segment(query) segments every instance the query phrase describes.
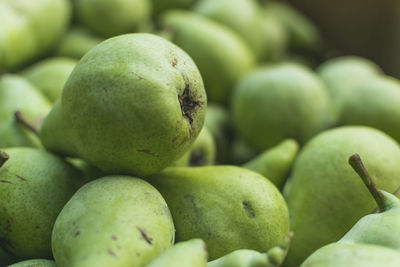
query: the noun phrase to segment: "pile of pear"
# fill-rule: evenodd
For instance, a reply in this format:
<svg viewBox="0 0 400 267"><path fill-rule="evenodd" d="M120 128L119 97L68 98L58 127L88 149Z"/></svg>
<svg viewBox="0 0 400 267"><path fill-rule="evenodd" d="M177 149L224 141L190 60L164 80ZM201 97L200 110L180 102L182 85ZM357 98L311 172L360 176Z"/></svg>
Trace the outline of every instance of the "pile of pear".
<svg viewBox="0 0 400 267"><path fill-rule="evenodd" d="M400 177L400 82L386 74L371 60L353 56L338 57L324 61L325 45L317 27L305 16L288 4L278 1L234 0L42 0L33 2L25 0L2 0L0 4L0 266L116 267L133 266L285 267L340 266L399 266L398 246L400 242L398 216Z"/></svg>

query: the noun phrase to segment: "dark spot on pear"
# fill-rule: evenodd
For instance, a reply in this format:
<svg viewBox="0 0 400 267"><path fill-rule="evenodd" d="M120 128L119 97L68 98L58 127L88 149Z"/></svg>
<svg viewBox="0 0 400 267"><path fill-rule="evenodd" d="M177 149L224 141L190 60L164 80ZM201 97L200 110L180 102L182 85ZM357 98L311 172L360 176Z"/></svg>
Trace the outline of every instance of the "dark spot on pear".
<svg viewBox="0 0 400 267"><path fill-rule="evenodd" d="M107 93L108 93L108 89L105 87L102 89Z"/></svg>
<svg viewBox="0 0 400 267"><path fill-rule="evenodd" d="M1 183L14 184L12 182L5 180L0 180Z"/></svg>
<svg viewBox="0 0 400 267"><path fill-rule="evenodd" d="M114 240L117 240L117 236L113 235L111 238Z"/></svg>
<svg viewBox="0 0 400 267"><path fill-rule="evenodd" d="M109 254L114 257L117 258L119 258L117 256L112 250L108 249L107 250L108 254Z"/></svg>
<svg viewBox="0 0 400 267"><path fill-rule="evenodd" d="M141 234L142 238L150 245L152 244L152 241L153 239L147 235L145 231L139 227L137 227L137 228Z"/></svg>
<svg viewBox="0 0 400 267"><path fill-rule="evenodd" d="M159 155L147 149L140 149L136 151L138 152L145 153L152 156L157 157L159 157Z"/></svg>
<svg viewBox="0 0 400 267"><path fill-rule="evenodd" d="M80 235L80 231L77 231L74 236L75 237L76 237Z"/></svg>
<svg viewBox="0 0 400 267"><path fill-rule="evenodd" d="M257 216L256 215L253 208L249 202L243 201L242 204L244 209L246 213L249 218L253 218Z"/></svg>
<svg viewBox="0 0 400 267"><path fill-rule="evenodd" d="M17 175L15 175L16 177L17 178L22 181L25 182L29 181L25 178L21 176Z"/></svg>
<svg viewBox="0 0 400 267"><path fill-rule="evenodd" d="M193 122L193 118L194 112L197 107L201 105L201 102L193 100L191 96L190 95L190 85L186 82L185 87L185 88L182 94L177 96L180 103L182 115L188 120L191 125Z"/></svg>
<svg viewBox="0 0 400 267"><path fill-rule="evenodd" d="M176 67L178 63L178 62L177 58L174 57L171 64L172 64L173 67Z"/></svg>

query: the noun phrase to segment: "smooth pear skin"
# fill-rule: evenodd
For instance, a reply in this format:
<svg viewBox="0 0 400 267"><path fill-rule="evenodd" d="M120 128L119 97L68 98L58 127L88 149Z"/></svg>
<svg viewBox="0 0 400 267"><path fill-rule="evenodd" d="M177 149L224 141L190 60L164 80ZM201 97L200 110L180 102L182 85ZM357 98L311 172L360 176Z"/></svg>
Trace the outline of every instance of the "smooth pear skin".
<svg viewBox="0 0 400 267"><path fill-rule="evenodd" d="M235 128L240 136L258 151L262 151L276 145L285 139L292 138L301 143L304 143L313 136L325 128L329 105L328 95L326 89L318 77L310 70L300 65L289 63L283 63L281 64L259 67L241 79L235 87L231 101L232 119Z"/></svg>
<svg viewBox="0 0 400 267"><path fill-rule="evenodd" d="M158 257L147 266L148 267L207 267L207 251L205 243L200 239L194 239L188 241L176 243L175 245L167 250Z"/></svg>
<svg viewBox="0 0 400 267"><path fill-rule="evenodd" d="M392 137L398 142L400 142L400 80L386 76L379 76L367 79L349 92L347 94L343 101L340 113L339 122L344 125L364 125L376 128L386 133Z"/></svg>
<svg viewBox="0 0 400 267"><path fill-rule="evenodd" d="M140 176L150 175L170 165L187 151L196 138L203 126L207 102L204 87L199 71L190 57L178 47L164 39L150 34L127 34L108 39L89 51L77 64L66 83L61 97L43 123L40 134L41 139L46 149L65 155L79 157L104 171L114 173L128 173Z"/></svg>
<svg viewBox="0 0 400 267"><path fill-rule="evenodd" d="M116 0L112 1L106 0L74 0L74 10L78 21L93 32L104 37L110 37L127 33L136 32L143 23L147 23L151 13L151 5L150 0Z"/></svg>
<svg viewBox="0 0 400 267"><path fill-rule="evenodd" d="M175 224L177 241L183 241L195 238L201 238L206 242L209 253L210 260L213 260L235 250L242 249L252 249L264 252L272 247L280 244L284 237L289 231L289 216L286 204L282 196L275 186L264 177L249 170L233 166L207 166L203 167L170 167L148 178L149 182L155 186L164 197L171 211Z"/></svg>
<svg viewBox="0 0 400 267"><path fill-rule="evenodd" d="M78 171L58 157L46 151L32 148L10 148L1 150L7 153L9 158L0 169L0 214L0 238L2 248L20 260L36 258L51 258L51 236L54 223L60 211L74 193L80 187L80 175Z"/></svg>
<svg viewBox="0 0 400 267"><path fill-rule="evenodd" d="M51 103L42 93L27 80L21 76L13 74L5 74L0 77L0 148L9 147L16 147L20 146L31 147L42 147L39 138L33 132L23 125L16 119L15 112L19 111L27 122L36 128L39 128L44 118L51 109Z"/></svg>
<svg viewBox="0 0 400 267"><path fill-rule="evenodd" d="M73 69L78 61L74 59L70 58L52 57L39 62L34 65L23 71L22 75L25 77L34 85L53 103L59 98L63 89L64 85Z"/></svg>
<svg viewBox="0 0 400 267"><path fill-rule="evenodd" d="M304 267L338 267L342 266L361 267L395 267L400 266L400 254L398 251L385 247L374 245L368 245L360 244L356 245L335 243L326 246L318 250L314 253L305 261L299 266Z"/></svg>
<svg viewBox="0 0 400 267"><path fill-rule="evenodd" d="M135 266L145 266L165 250L173 245L175 233L171 215L167 205L159 192L146 182L140 179L128 176L108 176L93 181L80 188L72 197L64 207L58 217L54 226L52 237L52 244L53 254L58 267L94 267L111 266L116 267Z"/></svg>
<svg viewBox="0 0 400 267"><path fill-rule="evenodd" d="M356 152L360 155L378 187L388 192L395 192L400 183L400 149L398 143L387 135L380 131L369 127L354 126L352 127L341 127L326 131L316 136L306 144L300 153L293 168L290 183L285 186L284 190L291 216L291 229L295 234L284 266L298 266L313 252L324 245L338 240L362 217L372 212L376 206L375 201L347 162L348 158Z"/></svg>
<svg viewBox="0 0 400 267"><path fill-rule="evenodd" d="M231 29L212 20L190 11L178 10L172 10L165 13L161 16L161 24L167 36L176 44L188 53L193 59L199 68L203 78L208 98L212 101L223 103L227 103L229 99L231 90L235 83L244 75L254 67L255 61L255 56L245 41Z"/></svg>

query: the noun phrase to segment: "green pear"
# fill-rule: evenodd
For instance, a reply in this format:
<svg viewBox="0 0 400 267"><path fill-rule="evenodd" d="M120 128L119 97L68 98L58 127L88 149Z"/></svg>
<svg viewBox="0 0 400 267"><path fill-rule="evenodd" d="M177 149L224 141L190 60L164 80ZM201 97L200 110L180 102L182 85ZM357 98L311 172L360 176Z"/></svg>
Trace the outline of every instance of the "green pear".
<svg viewBox="0 0 400 267"><path fill-rule="evenodd" d="M89 29L96 34L106 37L110 37L126 33L130 33L139 30L143 23L147 23L150 17L151 11L151 4L150 0L116 0L112 1L106 0L74 0L74 11L78 22Z"/></svg>
<svg viewBox="0 0 400 267"><path fill-rule="evenodd" d="M40 126L43 119L51 109L51 104L31 83L21 76L13 74L5 74L0 77L0 147L14 147L18 146L41 147L40 141L35 132Z"/></svg>
<svg viewBox="0 0 400 267"><path fill-rule="evenodd" d="M4 31L2 28L0 39L0 63L0 69L13 70L21 67L21 66L46 53L58 42L69 24L71 11L71 5L69 0L39 0L35 1L25 0L7 0L0 3L0 15L5 18Z"/></svg>
<svg viewBox="0 0 400 267"><path fill-rule="evenodd" d="M56 102L57 98L60 96L65 83L76 64L77 60L70 58L53 57L46 59L35 64L24 70L22 74L25 77L43 93L52 103Z"/></svg>
<svg viewBox="0 0 400 267"><path fill-rule="evenodd" d="M169 1L163 0L152 0L153 7L153 11L155 15L158 15L162 13L168 9L173 9L177 8L182 9L189 8L192 4L196 2L198 0L167 0Z"/></svg>
<svg viewBox="0 0 400 267"><path fill-rule="evenodd" d="M82 27L74 26L64 35L55 51L55 55L61 57L67 57L79 59L86 53L91 49L103 41L103 38L97 36L92 34L91 32L86 29Z"/></svg>
<svg viewBox="0 0 400 267"><path fill-rule="evenodd" d="M233 123L238 134L259 152L276 145L285 139L289 138L293 138L300 143L304 143L313 136L325 128L327 121L327 116L329 105L328 95L325 87L316 75L310 70L300 65L288 63L264 66L256 69L241 79L234 89L231 105Z"/></svg>
<svg viewBox="0 0 400 267"><path fill-rule="evenodd" d="M274 247L270 249L265 253L261 253L255 250L243 249L234 251L222 257L208 263L207 267L274 267L281 266L286 255L290 244L291 239L293 235L291 232L285 238L281 245Z"/></svg>
<svg viewBox="0 0 400 267"><path fill-rule="evenodd" d="M296 9L289 4L285 2L279 1L268 1L265 5L265 11L271 13L279 19L286 29L288 33L289 37L289 45L291 49L297 52L312 52L320 50L321 41L321 37L317 27L306 16L301 13Z"/></svg>
<svg viewBox="0 0 400 267"><path fill-rule="evenodd" d="M226 103L229 98L231 89L236 82L240 78L253 68L255 61L255 57L245 41L237 34L232 30L225 26L193 12L181 10L172 10L163 14L161 18L161 24L169 36L172 41L188 53L196 63L204 80L205 87L207 91L207 95L210 100L222 103Z"/></svg>
<svg viewBox="0 0 400 267"><path fill-rule="evenodd" d="M387 192L383 191L377 189L371 177L363 164L359 155L355 154L349 158L349 163L362 179L365 184L378 205L380 212L375 214L369 214L360 219L337 243L328 245L319 249L310 256L301 266L371 266L397 266L400 262L400 230L399 225L400 207L400 200L395 196Z"/></svg>
<svg viewBox="0 0 400 267"><path fill-rule="evenodd" d="M213 137L206 127L203 127L199 135L192 145L188 152L182 157L175 162L174 166L201 166L214 165L216 157L216 145Z"/></svg>
<svg viewBox="0 0 400 267"><path fill-rule="evenodd" d="M148 267L207 267L207 251L206 246L203 240L199 239L193 239L191 240L177 243L172 247L167 250L153 261L146 266Z"/></svg>
<svg viewBox="0 0 400 267"><path fill-rule="evenodd" d="M42 258L51 258L51 233L57 216L65 204L78 188L80 184L78 171L58 157L46 151L32 148L7 148L0 151L0 194L3 198L0 198L0 246L9 253L19 259Z"/></svg>
<svg viewBox="0 0 400 267"><path fill-rule="evenodd" d="M344 56L331 59L326 61L318 67L317 72L325 83L332 101L332 109L331 113L332 119L332 124L337 124L338 122L344 99L346 98L346 95L359 85L364 82L366 78L378 76L383 72L380 67L370 60L364 58L353 56Z"/></svg>
<svg viewBox="0 0 400 267"><path fill-rule="evenodd" d="M187 151L199 133L203 125L207 103L205 91L199 71L189 56L179 48L166 40L152 34L127 34L108 39L89 51L77 64L66 83L62 95L44 121L40 131L41 140L46 149L60 154L80 158L103 171L117 173L129 173L141 176L150 175L170 165Z"/></svg>
<svg viewBox="0 0 400 267"><path fill-rule="evenodd" d="M56 267L56 265L54 261L53 260L39 259L31 259L33 260L28 260L16 263L8 266L9 267Z"/></svg>
<svg viewBox="0 0 400 267"><path fill-rule="evenodd" d="M342 125L364 125L376 128L383 131L388 134L400 143L400 81L394 78L387 76L378 76L367 79L349 92L343 100L341 108L339 120Z"/></svg>
<svg viewBox="0 0 400 267"><path fill-rule="evenodd" d="M358 220L372 211L377 206L365 187L360 186L361 182L347 162L350 155L357 153L363 157L366 167L374 174L373 181L382 189L389 192L394 192L400 184L400 148L397 142L381 131L369 127L357 126L347 126L326 131L316 136L306 144L298 156L292 171L288 190L284 189L291 216L291 227L295 235L284 266L299 266L312 252L329 243L334 242L341 238Z"/></svg>
<svg viewBox="0 0 400 267"><path fill-rule="evenodd" d="M357 246L348 244L333 243L323 247L315 252L300 265L302 267L337 267L341 266L362 267L396 267L400 266L400 254L398 251L388 248L374 245L358 244Z"/></svg>
<svg viewBox="0 0 400 267"><path fill-rule="evenodd" d="M164 251L174 244L174 227L171 215L167 205L159 192L146 182L140 179L128 176L106 176L86 184L76 192L64 207L58 216L54 226L52 237L52 248L57 267L94 267L111 266L115 267L124 266L145 266Z"/></svg>
<svg viewBox="0 0 400 267"><path fill-rule="evenodd" d="M206 166L202 167L170 167L148 178L149 182L159 190L165 199L171 211L175 224L177 241L183 241L195 238L201 238L206 242L211 261L237 249L251 249L264 252L273 247L280 244L285 235L289 232L289 218L286 203L277 188L263 176L249 170L233 166Z"/></svg>
<svg viewBox="0 0 400 267"><path fill-rule="evenodd" d="M230 131L231 126L230 123L230 115L227 109L221 105L214 103L208 103L206 116L204 125L209 131L213 135L216 145L216 162L220 164L222 163L226 163L228 158L229 153Z"/></svg>
<svg viewBox="0 0 400 267"><path fill-rule="evenodd" d="M242 167L246 168L259 173L268 178L278 189L282 189L291 169L296 158L299 147L298 143L292 139L287 139L276 146L265 151L250 161L242 165Z"/></svg>

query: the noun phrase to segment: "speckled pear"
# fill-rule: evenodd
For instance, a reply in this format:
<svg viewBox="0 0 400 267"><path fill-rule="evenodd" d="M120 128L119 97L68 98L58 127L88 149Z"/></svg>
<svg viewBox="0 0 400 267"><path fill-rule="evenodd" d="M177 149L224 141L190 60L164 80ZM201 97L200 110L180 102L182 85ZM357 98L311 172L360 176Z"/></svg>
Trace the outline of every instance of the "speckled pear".
<svg viewBox="0 0 400 267"><path fill-rule="evenodd" d="M187 151L196 138L203 126L207 102L206 95L201 76L195 64L187 54L169 41L151 34L127 34L108 39L89 51L77 64L66 83L62 95L44 121L40 133L41 140L46 149L61 154L81 158L104 171L114 173L127 173L140 176L153 174L170 165Z"/></svg>
<svg viewBox="0 0 400 267"><path fill-rule="evenodd" d="M55 223L52 236L52 248L54 257L58 267L106 267L145 266L167 249L174 244L174 226L169 209L162 196L153 186L138 178L127 176L107 176L93 181L80 188L72 197L61 211Z"/></svg>

